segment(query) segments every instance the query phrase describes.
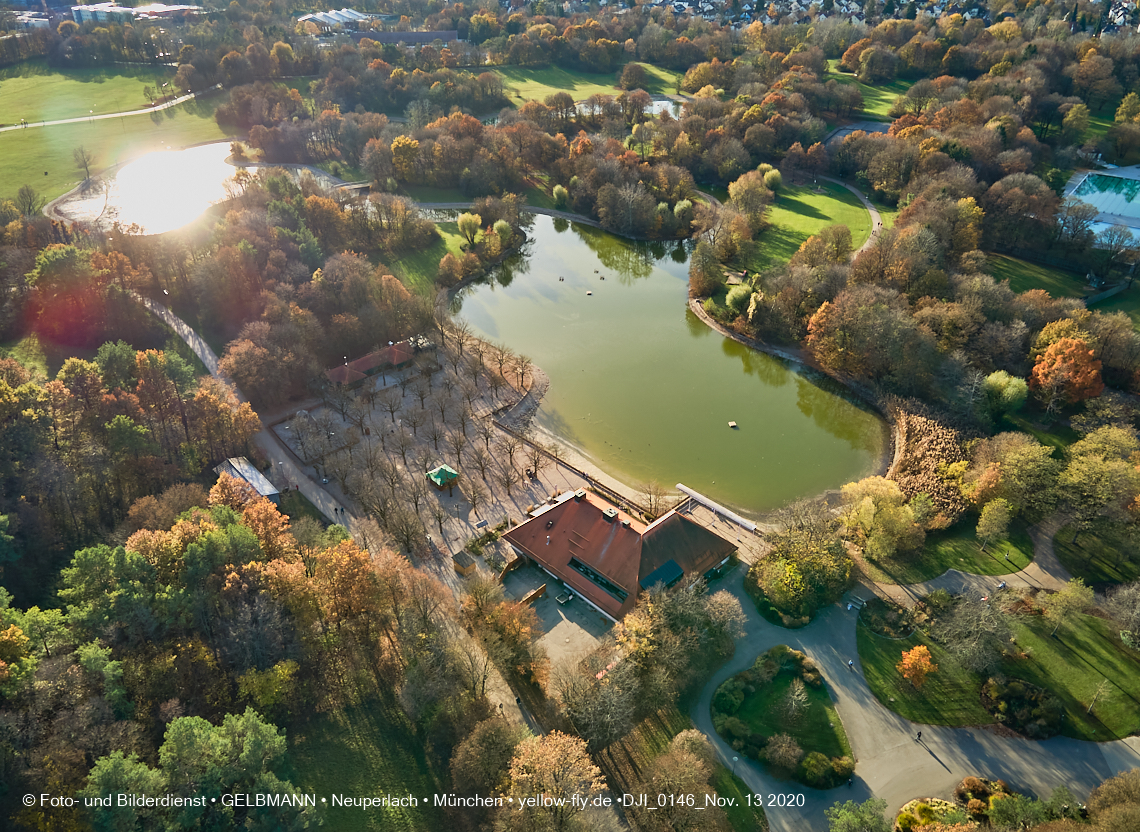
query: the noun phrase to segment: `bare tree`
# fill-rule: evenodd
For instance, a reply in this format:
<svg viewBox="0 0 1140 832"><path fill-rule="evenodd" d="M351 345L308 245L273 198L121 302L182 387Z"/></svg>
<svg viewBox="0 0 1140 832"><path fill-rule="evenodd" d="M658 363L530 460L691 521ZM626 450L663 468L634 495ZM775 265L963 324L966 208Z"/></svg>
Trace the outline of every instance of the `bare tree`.
<svg viewBox="0 0 1140 832"><path fill-rule="evenodd" d="M505 367L509 365L513 362L513 353L506 345L497 344L492 347L491 357L497 367L499 376L505 379Z"/></svg>
<svg viewBox="0 0 1140 832"><path fill-rule="evenodd" d="M435 500L429 502L428 507L428 511L432 519L437 525L441 539L444 535L443 523L451 518L444 507Z"/></svg>
<svg viewBox="0 0 1140 832"><path fill-rule="evenodd" d="M452 399L448 396L443 394L437 394L433 400L433 406L438 412L440 417L440 421L443 425L447 423L447 414L454 403Z"/></svg>
<svg viewBox="0 0 1140 832"><path fill-rule="evenodd" d="M514 369L518 383L518 388L521 393L524 389L524 383L533 366L531 360L527 357L521 354L516 357L514 364Z"/></svg>
<svg viewBox="0 0 1140 832"><path fill-rule="evenodd" d="M370 409L365 396L358 394L351 399L346 408L345 418L352 424L362 433L365 431L370 413Z"/></svg>
<svg viewBox="0 0 1140 832"><path fill-rule="evenodd" d="M85 173L85 179L90 179L89 167L94 161L94 154L82 145L80 145L73 150L73 157L77 167L83 168Z"/></svg>
<svg viewBox="0 0 1140 832"><path fill-rule="evenodd" d="M456 424L459 428L461 433L466 437L468 428L472 422L472 416L470 410L465 407L461 407L457 413L456 418Z"/></svg>
<svg viewBox="0 0 1140 832"><path fill-rule="evenodd" d="M396 496L404 481L404 476L402 472L396 465L386 459L379 469L380 479L387 485L393 498Z"/></svg>
<svg viewBox="0 0 1140 832"><path fill-rule="evenodd" d="M454 344L455 344L457 355L462 358L466 348L471 341L473 336L471 332L470 325L462 319L458 319L453 322L452 331Z"/></svg>
<svg viewBox="0 0 1140 832"><path fill-rule="evenodd" d="M469 410L473 410L475 401L479 396L479 392L475 385L467 381L463 381L460 387L461 395Z"/></svg>
<svg viewBox="0 0 1140 832"><path fill-rule="evenodd" d="M447 435L446 443L449 449L453 452L456 463L459 464L462 454L468 443L466 438L462 433L456 432L452 432Z"/></svg>
<svg viewBox="0 0 1140 832"><path fill-rule="evenodd" d="M489 419L478 419L475 423L476 432L478 437L483 440L485 449L490 450L490 442L495 438L496 432L494 425Z"/></svg>
<svg viewBox="0 0 1140 832"><path fill-rule="evenodd" d="M413 435L418 438L418 428L426 423L429 417L426 411L421 408L415 408L404 414L403 419L404 424L412 428Z"/></svg>
<svg viewBox="0 0 1140 832"><path fill-rule="evenodd" d="M354 468L353 461L349 452L344 451L340 451L331 455L326 462L326 469L336 480L342 489L346 489L346 482L348 477Z"/></svg>
<svg viewBox="0 0 1140 832"><path fill-rule="evenodd" d="M536 478L540 475L541 471L549 465L549 459L540 444L532 440L526 447L526 456L528 464L533 473Z"/></svg>
<svg viewBox="0 0 1140 832"><path fill-rule="evenodd" d="M415 446L415 440L406 430L401 427L397 432L395 438L395 445L396 449L400 454L405 466L408 464L408 452L412 450Z"/></svg>
<svg viewBox="0 0 1140 832"><path fill-rule="evenodd" d="M664 513L664 508L666 499L665 492L659 482L651 479L643 483L640 489L640 494L642 497L651 519L656 519Z"/></svg>
<svg viewBox="0 0 1140 832"><path fill-rule="evenodd" d="M402 405L403 395L396 387L390 387L381 392L377 398L382 409L389 413L392 422L394 423L396 415L399 412Z"/></svg>
<svg viewBox="0 0 1140 832"><path fill-rule="evenodd" d="M439 441L444 435L444 430L433 418L426 427L425 432L425 436L432 442L433 446L438 453L439 450Z"/></svg>
<svg viewBox="0 0 1140 832"><path fill-rule="evenodd" d="M466 479L466 488L463 489L464 493L471 505L474 513L479 517L479 507L485 504L488 496L487 491L477 480Z"/></svg>
<svg viewBox="0 0 1140 832"><path fill-rule="evenodd" d="M484 369L482 362L477 359L473 353L468 355L464 362L464 368L467 374L470 378L476 390L478 390L479 384L479 380L483 373Z"/></svg>
<svg viewBox="0 0 1140 832"><path fill-rule="evenodd" d="M431 388L429 383L422 380L414 386L412 390L413 394L419 402L421 408L426 407L426 401L431 395Z"/></svg>
<svg viewBox="0 0 1140 832"><path fill-rule="evenodd" d="M429 495L427 489L426 479L423 475L417 476L413 475L409 479L405 494L412 504L415 511L418 517L422 505L426 505Z"/></svg>
<svg viewBox="0 0 1140 832"><path fill-rule="evenodd" d="M518 482L519 476L517 471L512 465L507 465L498 471L495 476L496 483L504 488L508 497L512 496L512 487Z"/></svg>
<svg viewBox="0 0 1140 832"><path fill-rule="evenodd" d="M487 377L487 381L489 389L492 395L492 401L497 402L501 391L507 382L499 375L491 372Z"/></svg>
<svg viewBox="0 0 1140 832"><path fill-rule="evenodd" d="M491 463L491 458L485 449L476 445L473 449L469 456L470 461L479 472L483 482L487 482L487 472Z"/></svg>
<svg viewBox="0 0 1140 832"><path fill-rule="evenodd" d="M517 438L510 434L505 434L498 440L497 447L499 452L506 455L508 464L511 468L515 467L514 459L520 448L520 442Z"/></svg>

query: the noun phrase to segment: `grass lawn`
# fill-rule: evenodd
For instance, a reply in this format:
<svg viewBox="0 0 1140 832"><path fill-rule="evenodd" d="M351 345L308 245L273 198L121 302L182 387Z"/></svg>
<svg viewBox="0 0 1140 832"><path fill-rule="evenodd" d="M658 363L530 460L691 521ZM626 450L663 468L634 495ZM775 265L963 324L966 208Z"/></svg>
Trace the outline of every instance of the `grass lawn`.
<svg viewBox="0 0 1140 832"><path fill-rule="evenodd" d="M32 122L49 121L87 116L93 109L96 115L147 108L151 102L143 95L144 86L158 87L174 78L174 73L167 67L160 66L143 68L119 66L61 71L50 68L44 60L31 60L0 70L0 122L9 126L22 119Z"/></svg>
<svg viewBox="0 0 1140 832"><path fill-rule="evenodd" d="M191 101L163 111L100 121L61 125L0 133L0 199L12 198L23 184L31 184L42 196L52 199L65 193L82 180L82 171L75 166L72 153L81 144L95 155L92 171L99 171L151 151L184 146L222 139L226 137L213 118L215 107L223 100L219 94L199 100Z"/></svg>
<svg viewBox="0 0 1140 832"><path fill-rule="evenodd" d="M449 252L460 258L463 253L461 247L464 238L458 233L457 222L440 222L435 224L441 236L424 250L406 253L399 258L388 263L411 292L434 297L436 277L440 260Z"/></svg>
<svg viewBox="0 0 1140 832"><path fill-rule="evenodd" d="M616 86L617 73L597 74L557 67L540 68L526 67L498 67L491 70L502 77L510 99L515 102L537 99L542 100L557 92L568 92L577 102L595 94L618 95L623 91ZM648 64L642 63L648 77L645 91L653 95L675 94L681 74Z"/></svg>
<svg viewBox="0 0 1140 832"><path fill-rule="evenodd" d="M871 231L870 216L853 193L840 186L832 183L821 183L822 194L817 194L811 186L789 186L782 188L766 214L769 225L758 237L758 256L748 265L749 269L760 269L788 262L806 239L826 226L840 224L846 224L851 232L853 248L857 249L867 240Z"/></svg>
<svg viewBox="0 0 1140 832"><path fill-rule="evenodd" d="M360 169L341 161L331 160L314 165L319 169L346 182L353 182L368 181L369 177L365 174Z"/></svg>
<svg viewBox="0 0 1140 832"><path fill-rule="evenodd" d="M1135 732L1140 724L1140 654L1121 645L1112 625L1101 619L1085 615L1079 615L1059 629L1056 638L1050 636L1054 626L1042 616L1019 616L1014 618L1014 629L1018 645L1030 658L1005 663L1007 674L1048 689L1060 698L1065 708L1062 734L1080 739L1098 741L1123 738ZM1086 713L1100 683L1106 677L1113 685L1098 699L1091 715Z"/></svg>
<svg viewBox="0 0 1140 832"><path fill-rule="evenodd" d="M405 716L397 708L371 702L368 706L349 708L319 715L310 722L288 731L289 748L288 765L283 775L303 792L327 795L338 794L355 797L381 794L412 795L420 798L420 807L363 809L326 805L325 827L342 832L363 832L367 830L422 832L447 828L442 811L424 803L423 797L446 791L446 779L433 772L423 752L423 738L414 734Z"/></svg>
<svg viewBox="0 0 1140 832"><path fill-rule="evenodd" d="M941 647L918 631L904 639L889 639L876 635L860 622L857 628L858 653L869 688L885 707L914 722L938 725L972 725L993 723L993 719L980 702L981 679L963 668ZM916 689L895 669L903 652L920 644L927 645L938 670L928 675L922 689Z"/></svg>
<svg viewBox="0 0 1140 832"><path fill-rule="evenodd" d="M1032 542L1023 525L1015 523L1008 538L989 542L984 553L975 533L975 523L971 519L960 522L948 530L930 533L921 552L889 562L865 561L874 580L888 583L909 584L933 579L950 569L981 575L1004 575L1023 569L1033 558Z"/></svg>
<svg viewBox="0 0 1140 832"><path fill-rule="evenodd" d="M851 749L840 719L825 685L818 688L806 686L809 704L798 722L792 723L784 716L781 706L791 685L797 674L792 671L780 671L771 683L748 695L735 715L755 732L768 736L784 732L793 737L806 753L817 751L831 758L851 755Z"/></svg>
<svg viewBox="0 0 1140 832"><path fill-rule="evenodd" d="M995 253L987 254L992 275L996 281L1008 280L1013 291L1020 293L1034 289L1045 289L1052 297L1079 297L1086 294L1084 277L1076 273L1034 263Z"/></svg>
<svg viewBox="0 0 1140 832"><path fill-rule="evenodd" d="M901 212L899 208L895 205L891 205L872 195L870 200L878 211L885 228L892 228Z"/></svg>
<svg viewBox="0 0 1140 832"><path fill-rule="evenodd" d="M641 777L646 775L653 760L667 749L670 742L680 732L694 727L690 719L675 706L670 706L645 719L623 738L604 749L596 755L597 762L610 782L612 788L625 793L637 793ZM750 791L743 781L721 765L717 764L709 785L722 797L736 799L736 806L725 808L730 822L735 832L750 832L769 828L762 807L749 807L747 797Z"/></svg>
<svg viewBox="0 0 1140 832"><path fill-rule="evenodd" d="M1028 433L1038 440L1041 444L1051 446L1056 449L1054 456L1060 458L1068 446L1080 438L1078 434L1066 424L1053 422L1052 418L1038 412L1032 412L1025 415L1007 415L1003 417L1002 428ZM1042 427L1036 420L1047 418L1051 420Z"/></svg>
<svg viewBox="0 0 1140 832"><path fill-rule="evenodd" d="M858 81L856 76L837 70L839 59L830 59L828 63L831 77L844 84L852 84L858 87L863 97L864 106L862 117L868 120L891 121L889 110L899 96L903 96L915 82L901 79L878 85L868 85Z"/></svg>
<svg viewBox="0 0 1140 832"><path fill-rule="evenodd" d="M31 333L19 339L15 340L0 342L0 357L13 358L40 380L47 380L55 377L65 360L80 353L86 354L76 356L90 360L94 358L95 350L80 350L74 347L55 344L49 341L42 341L37 334Z"/></svg>
<svg viewBox="0 0 1140 832"><path fill-rule="evenodd" d="M1131 318L1134 328L1140 331L1140 286L1134 286L1121 293L1106 300L1092 305L1093 310L1106 313L1123 312Z"/></svg>
<svg viewBox="0 0 1140 832"><path fill-rule="evenodd" d="M285 515L292 520L297 520L303 517L309 517L315 520L323 526L327 526L329 521L299 490L291 490L284 493L279 506L281 513Z"/></svg>
<svg viewBox="0 0 1140 832"><path fill-rule="evenodd" d="M1078 537L1076 543L1072 542L1074 530L1073 526L1066 526L1057 533L1054 539L1055 552L1063 565L1073 576L1083 578L1090 586L1131 582L1140 577L1140 555L1135 541L1130 541L1117 531L1111 530L1099 533L1092 531L1082 531Z"/></svg>

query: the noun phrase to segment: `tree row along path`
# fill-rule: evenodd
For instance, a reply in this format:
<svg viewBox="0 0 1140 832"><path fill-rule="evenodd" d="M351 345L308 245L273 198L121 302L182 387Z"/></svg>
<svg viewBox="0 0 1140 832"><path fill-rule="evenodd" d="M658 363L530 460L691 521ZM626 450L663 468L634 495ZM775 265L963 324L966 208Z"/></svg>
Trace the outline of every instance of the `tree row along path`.
<svg viewBox="0 0 1140 832"><path fill-rule="evenodd" d="M12 126L0 127L0 133L4 132L86 122L147 114L156 112L170 108L201 96L209 94L222 88L221 83L202 91L187 94L155 106L142 109L102 114L94 114L67 119L35 122L19 123Z"/></svg>
<svg viewBox="0 0 1140 832"><path fill-rule="evenodd" d="M367 543L368 532L362 519L354 514L351 506L342 502L305 470L303 464L264 423L254 440L274 468L287 482L293 484L330 521L345 526L358 542ZM153 314L171 327L202 361L213 377L225 385L239 401L246 402L246 397L220 369L217 355L201 336L183 320L162 304L137 294L137 299ZM487 698L493 703L502 703L503 716L519 724L525 724L535 733L541 733L540 725L516 702L516 695L495 666L491 665L486 684ZM441 561L426 561L421 565L454 591L458 589L457 577L449 556Z"/></svg>

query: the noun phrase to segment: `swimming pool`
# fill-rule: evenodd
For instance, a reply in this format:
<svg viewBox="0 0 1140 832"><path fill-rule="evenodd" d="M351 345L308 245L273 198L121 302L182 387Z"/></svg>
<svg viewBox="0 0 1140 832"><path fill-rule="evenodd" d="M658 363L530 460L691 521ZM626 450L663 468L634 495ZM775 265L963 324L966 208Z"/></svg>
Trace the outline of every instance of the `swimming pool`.
<svg viewBox="0 0 1140 832"><path fill-rule="evenodd" d="M1127 178L1099 173L1090 173L1074 190L1073 195L1096 208L1102 214L1109 214L1132 220L1129 225L1140 224L1140 179Z"/></svg>

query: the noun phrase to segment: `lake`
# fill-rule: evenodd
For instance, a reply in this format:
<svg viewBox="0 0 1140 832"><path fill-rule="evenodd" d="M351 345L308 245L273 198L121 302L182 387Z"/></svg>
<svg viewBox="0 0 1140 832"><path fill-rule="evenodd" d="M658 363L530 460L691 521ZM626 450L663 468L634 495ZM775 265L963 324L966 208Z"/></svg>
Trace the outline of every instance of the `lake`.
<svg viewBox="0 0 1140 832"><path fill-rule="evenodd" d="M827 379L810 379L785 362L746 347L709 329L687 309L687 250L677 244L637 244L590 227L536 215L524 251L500 268L497 274L459 292L455 307L476 333L526 355L549 375L551 384L536 417L537 425L575 448L608 473L632 486L653 478L670 489L679 482L746 513L764 512L797 498L818 494L879 470L887 445L886 426L877 414L845 397L841 388Z"/></svg>

